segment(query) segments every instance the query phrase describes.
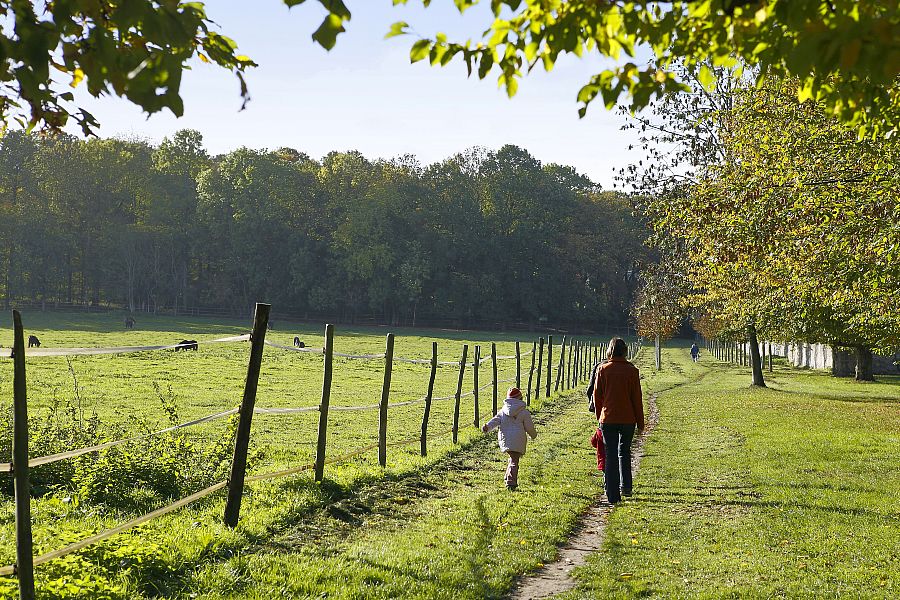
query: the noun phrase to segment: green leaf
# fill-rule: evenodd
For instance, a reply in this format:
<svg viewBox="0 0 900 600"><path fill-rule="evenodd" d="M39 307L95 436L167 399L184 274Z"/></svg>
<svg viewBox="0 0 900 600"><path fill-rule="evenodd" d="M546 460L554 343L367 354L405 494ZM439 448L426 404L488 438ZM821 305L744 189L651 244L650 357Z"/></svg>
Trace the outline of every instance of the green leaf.
<svg viewBox="0 0 900 600"><path fill-rule="evenodd" d="M312 38L314 40L327 50L332 49L336 43L337 35L345 31L342 18L334 14L329 14L323 21L317 30L313 33Z"/></svg>
<svg viewBox="0 0 900 600"><path fill-rule="evenodd" d="M431 47L431 41L427 39L420 39L413 44L410 51L410 59L413 64L424 59L428 56L430 45Z"/></svg>
<svg viewBox="0 0 900 600"><path fill-rule="evenodd" d="M698 79L703 87L708 91L711 91L715 89L716 79L715 75L711 69L705 64L701 66L701 67L698 73Z"/></svg>
<svg viewBox="0 0 900 600"><path fill-rule="evenodd" d="M407 30L409 26L407 22L399 21L392 24L389 31L385 36L385 40L386 39L402 35L405 35L409 33Z"/></svg>

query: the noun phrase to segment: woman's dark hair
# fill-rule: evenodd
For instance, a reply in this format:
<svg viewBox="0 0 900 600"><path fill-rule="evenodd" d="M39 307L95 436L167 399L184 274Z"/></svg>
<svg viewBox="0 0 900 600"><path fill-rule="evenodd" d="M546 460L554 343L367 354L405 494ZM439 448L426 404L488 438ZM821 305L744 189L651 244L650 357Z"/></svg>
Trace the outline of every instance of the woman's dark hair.
<svg viewBox="0 0 900 600"><path fill-rule="evenodd" d="M610 340L607 351L607 359L610 359L614 357L627 357L628 348L626 342L622 339L617 337Z"/></svg>

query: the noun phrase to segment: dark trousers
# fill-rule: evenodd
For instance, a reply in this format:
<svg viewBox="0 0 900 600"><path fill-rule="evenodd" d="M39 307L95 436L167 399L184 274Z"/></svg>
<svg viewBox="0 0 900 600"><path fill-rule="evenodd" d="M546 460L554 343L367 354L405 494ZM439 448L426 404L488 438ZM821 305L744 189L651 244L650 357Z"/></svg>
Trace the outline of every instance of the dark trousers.
<svg viewBox="0 0 900 600"><path fill-rule="evenodd" d="M605 446L606 460L604 478L604 482L607 499L610 503L618 503L621 499L621 492L631 493L632 487L631 452L631 444L636 426L635 424L601 424L601 430Z"/></svg>
<svg viewBox="0 0 900 600"><path fill-rule="evenodd" d="M519 463L522 453L513 451L506 451L509 457L508 466L505 477L506 486L517 487L517 483L519 467Z"/></svg>

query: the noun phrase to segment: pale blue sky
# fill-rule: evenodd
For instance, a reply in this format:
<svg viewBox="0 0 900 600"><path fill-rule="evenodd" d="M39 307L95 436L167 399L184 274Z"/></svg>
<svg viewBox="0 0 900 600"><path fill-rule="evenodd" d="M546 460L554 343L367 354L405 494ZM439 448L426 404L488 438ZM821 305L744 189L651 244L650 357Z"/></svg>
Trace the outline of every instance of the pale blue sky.
<svg viewBox="0 0 900 600"><path fill-rule="evenodd" d="M427 11L416 1L405 7L391 7L391 0L347 0L354 17L330 53L311 42L310 35L322 19L322 9L314 1L288 10L280 0L208 0L207 12L239 45L239 51L252 57L260 65L247 74L252 100L241 113L237 81L224 70L198 63L181 84L186 114L178 120L167 112L148 117L126 102L114 98L95 100L83 93L82 102L101 122L100 136L142 136L155 142L183 127L200 130L211 153L222 153L241 146L256 148L293 147L318 159L331 150L358 150L370 158L415 154L423 163L435 162L474 145L497 148L508 142L524 147L540 160L572 165L608 189L612 184L613 169L637 158L625 151L632 138L619 130L624 118L596 103L583 120L577 117L576 91L603 66L599 58L562 60L549 75L537 69L522 82L518 94L511 100L497 87L495 74L485 80L467 79L463 62L436 69L422 62L410 66L408 54L413 37L383 39L392 21L405 20L424 36L443 30L459 38L476 37L491 19L487 6L478 6L461 17L450 0L437 0Z"/></svg>

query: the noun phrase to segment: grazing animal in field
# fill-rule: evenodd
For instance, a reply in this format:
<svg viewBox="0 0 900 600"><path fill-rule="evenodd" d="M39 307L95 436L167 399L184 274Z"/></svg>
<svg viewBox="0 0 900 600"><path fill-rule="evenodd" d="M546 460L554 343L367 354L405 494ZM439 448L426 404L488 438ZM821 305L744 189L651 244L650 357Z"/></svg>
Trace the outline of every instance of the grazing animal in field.
<svg viewBox="0 0 900 600"><path fill-rule="evenodd" d="M28 340L28 346L29 348L34 347L38 347L38 349L41 345L41 344L40 340L34 335L29 335Z"/></svg>
<svg viewBox="0 0 900 600"><path fill-rule="evenodd" d="M294 347L301 348L305 348L305 343L300 340L299 337L295 336L294 339L293 343Z"/></svg>
<svg viewBox="0 0 900 600"><path fill-rule="evenodd" d="M126 329L133 329L135 324L135 319L129 316L130 317L126 317L124 321L124 325Z"/></svg>
<svg viewBox="0 0 900 600"><path fill-rule="evenodd" d="M178 343L174 350L176 351L180 350L184 351L191 350L198 351L198 342L195 340L183 340Z"/></svg>

